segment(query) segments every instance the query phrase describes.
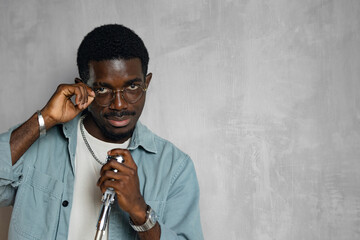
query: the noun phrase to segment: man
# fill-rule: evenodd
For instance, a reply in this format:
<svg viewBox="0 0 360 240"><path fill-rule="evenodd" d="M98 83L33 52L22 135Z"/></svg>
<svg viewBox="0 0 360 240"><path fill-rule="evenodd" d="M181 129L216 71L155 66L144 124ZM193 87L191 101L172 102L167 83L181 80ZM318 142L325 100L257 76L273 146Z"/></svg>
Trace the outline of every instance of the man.
<svg viewBox="0 0 360 240"><path fill-rule="evenodd" d="M80 78L75 78L75 84L64 84L60 85L45 107L36 113L20 126L0 135L0 202L1 206L14 205L9 231L9 239L94 239L102 194L109 188L113 188L116 194L105 239L203 239L199 213L199 189L193 164L190 158L169 142L155 135L138 121L144 106L146 95L152 76L147 70L149 58L147 50L142 41L132 30L120 25L113 24L96 28L86 36L79 47L77 61ZM114 156L122 156L125 162L121 163L114 160L105 161L107 155ZM75 96L74 102L70 99Z"/></svg>

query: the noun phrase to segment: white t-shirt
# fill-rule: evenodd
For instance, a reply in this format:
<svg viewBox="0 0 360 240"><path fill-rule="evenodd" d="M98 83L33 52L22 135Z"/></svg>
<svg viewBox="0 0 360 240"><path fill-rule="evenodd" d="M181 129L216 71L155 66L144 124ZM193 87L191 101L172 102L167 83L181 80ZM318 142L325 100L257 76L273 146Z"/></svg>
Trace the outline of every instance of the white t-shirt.
<svg viewBox="0 0 360 240"><path fill-rule="evenodd" d="M96 232L96 226L98 219L102 202L101 201L102 194L99 187L96 184L100 176L100 170L102 166L95 160L86 146L80 131L80 122L79 120L77 131L77 145L75 159L75 178L73 199L70 217L68 240L85 240L94 239ZM117 148L121 148L126 149L130 143L130 139L122 144L117 144L104 142L90 135L84 127L85 136L90 146L97 157L101 162L106 162L107 152L112 149ZM106 231L102 239L108 239Z"/></svg>

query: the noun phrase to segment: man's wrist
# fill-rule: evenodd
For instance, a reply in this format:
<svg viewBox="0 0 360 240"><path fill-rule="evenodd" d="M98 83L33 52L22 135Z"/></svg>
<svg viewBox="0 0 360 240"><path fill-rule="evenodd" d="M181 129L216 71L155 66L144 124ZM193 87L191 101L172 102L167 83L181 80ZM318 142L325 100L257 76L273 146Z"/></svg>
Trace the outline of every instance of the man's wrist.
<svg viewBox="0 0 360 240"><path fill-rule="evenodd" d="M130 217L129 222L131 226L135 231L139 232L143 232L147 231L151 229L156 225L158 218L154 210L148 205L147 206L146 216L146 220L143 224L139 225L135 224Z"/></svg>
<svg viewBox="0 0 360 240"><path fill-rule="evenodd" d="M146 216L148 205L144 202L145 203L138 208L140 209L136 211L129 214L131 221L136 225L141 225L145 223L146 221Z"/></svg>
<svg viewBox="0 0 360 240"><path fill-rule="evenodd" d="M41 111L40 109L43 119L44 117L44 119L46 130L48 130L57 124L59 123L53 118L49 112L49 109L45 106Z"/></svg>

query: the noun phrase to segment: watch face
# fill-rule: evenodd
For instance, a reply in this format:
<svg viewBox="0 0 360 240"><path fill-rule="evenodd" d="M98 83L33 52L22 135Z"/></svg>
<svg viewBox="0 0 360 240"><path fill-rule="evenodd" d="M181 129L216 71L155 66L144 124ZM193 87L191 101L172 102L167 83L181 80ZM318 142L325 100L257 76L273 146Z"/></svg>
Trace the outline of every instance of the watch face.
<svg viewBox="0 0 360 240"><path fill-rule="evenodd" d="M152 223L156 223L157 221L157 216L155 212L156 211L151 210L149 214L149 219L151 222Z"/></svg>

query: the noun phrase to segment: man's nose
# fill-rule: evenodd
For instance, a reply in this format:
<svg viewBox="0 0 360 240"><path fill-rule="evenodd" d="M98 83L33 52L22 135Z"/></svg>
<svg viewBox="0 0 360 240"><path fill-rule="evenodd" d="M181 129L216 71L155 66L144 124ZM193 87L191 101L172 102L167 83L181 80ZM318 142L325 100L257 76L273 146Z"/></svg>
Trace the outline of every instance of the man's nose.
<svg viewBox="0 0 360 240"><path fill-rule="evenodd" d="M127 103L123 97L122 94L122 92L118 90L119 91L114 92L115 95L113 100L112 101L110 105L110 108L117 109L123 109L127 107Z"/></svg>

